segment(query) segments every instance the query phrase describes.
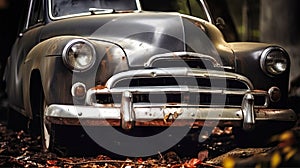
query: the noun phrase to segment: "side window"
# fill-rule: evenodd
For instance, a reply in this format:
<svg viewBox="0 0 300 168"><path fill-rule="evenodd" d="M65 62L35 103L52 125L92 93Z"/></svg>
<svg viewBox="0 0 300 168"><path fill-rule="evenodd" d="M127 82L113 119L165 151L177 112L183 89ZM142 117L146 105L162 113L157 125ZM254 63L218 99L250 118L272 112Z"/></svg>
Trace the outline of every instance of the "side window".
<svg viewBox="0 0 300 168"><path fill-rule="evenodd" d="M44 21L43 8L43 4L42 0L34 0L32 4L32 7L30 15L29 24L28 26L30 27L38 23L40 23Z"/></svg>
<svg viewBox="0 0 300 168"><path fill-rule="evenodd" d="M24 0L21 5L22 5L20 13L20 18L18 26L18 33L20 33L24 31L27 27L28 12L29 10L31 1L29 0Z"/></svg>

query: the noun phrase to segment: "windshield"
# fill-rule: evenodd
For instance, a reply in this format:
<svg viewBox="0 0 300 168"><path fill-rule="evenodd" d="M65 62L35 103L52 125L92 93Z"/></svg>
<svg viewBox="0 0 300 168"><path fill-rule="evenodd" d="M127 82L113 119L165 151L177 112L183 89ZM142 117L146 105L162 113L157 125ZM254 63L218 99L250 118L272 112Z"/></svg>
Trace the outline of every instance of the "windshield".
<svg viewBox="0 0 300 168"><path fill-rule="evenodd" d="M204 9L199 0L138 0L140 1L134 0L51 0L51 15L56 18L65 16L85 13L89 13L91 8L102 10L109 9L113 9L116 11L132 11L137 9L140 4L141 10L146 11L154 11L173 12L177 12L197 17L208 20ZM141 3L137 5L136 2Z"/></svg>
<svg viewBox="0 0 300 168"><path fill-rule="evenodd" d="M140 0L141 5L143 10L148 11L156 11L173 12L177 12L201 18L207 20L207 17L204 9L202 5L199 0Z"/></svg>
<svg viewBox="0 0 300 168"><path fill-rule="evenodd" d="M51 12L53 17L58 17L83 13L89 12L90 7L91 8L108 9L113 9L116 11L118 11L137 10L137 8L135 0L51 0Z"/></svg>

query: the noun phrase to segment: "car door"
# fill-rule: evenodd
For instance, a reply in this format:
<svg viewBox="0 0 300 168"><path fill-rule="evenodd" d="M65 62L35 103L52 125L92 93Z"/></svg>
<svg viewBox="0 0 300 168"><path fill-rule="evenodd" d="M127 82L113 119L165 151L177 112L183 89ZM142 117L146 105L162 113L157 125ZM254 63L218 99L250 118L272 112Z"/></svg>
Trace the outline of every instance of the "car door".
<svg viewBox="0 0 300 168"><path fill-rule="evenodd" d="M23 93L22 86L23 80L22 75L22 71L26 71L21 67L27 55L32 48L39 43L40 39L40 34L44 24L44 5L43 0L30 0L26 6L24 7L24 11L27 11L27 15L21 23L20 28L20 33L17 38L12 48L11 54L8 62L6 75L7 87L7 91L9 103L12 108L20 112L24 112L23 99Z"/></svg>

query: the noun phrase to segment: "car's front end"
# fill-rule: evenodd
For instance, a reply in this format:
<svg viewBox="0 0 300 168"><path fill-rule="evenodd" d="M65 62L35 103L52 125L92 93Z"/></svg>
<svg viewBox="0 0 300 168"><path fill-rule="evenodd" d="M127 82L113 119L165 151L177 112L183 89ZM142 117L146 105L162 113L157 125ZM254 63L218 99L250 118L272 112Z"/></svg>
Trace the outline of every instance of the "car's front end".
<svg viewBox="0 0 300 168"><path fill-rule="evenodd" d="M239 127L247 130L253 128L256 124L266 121L293 122L297 119L292 109L287 109L285 103L289 70L289 59L287 53L281 48L266 44L228 43L217 37L221 35L211 24L190 18L183 15L155 13L140 14L131 14L115 19L113 23L109 23L103 26L93 34L93 37L85 38L70 39L62 50L62 58L65 65L72 71L72 84L68 93L72 97L73 103L69 105L50 103L45 114L50 122L54 124L73 125L108 126L114 126L129 130L137 126L156 126L160 127L177 125L194 127L211 126L230 126ZM98 43L107 43L111 39L115 39L113 47L107 47L99 46ZM127 28L131 31L124 31L125 34L120 33L121 25L128 22ZM163 30L151 32L155 24L160 24ZM120 32L110 36L103 34L108 31ZM164 20L170 21L165 25ZM192 39L199 37L196 41Z"/></svg>
<svg viewBox="0 0 300 168"><path fill-rule="evenodd" d="M283 121L292 122L297 119L293 111L289 109L282 109L270 108L271 101L278 101L280 94L280 90L276 87L272 87L268 90L255 90L251 81L244 76L235 73L183 67L178 68L162 68L131 70L118 73L109 78L105 85L99 85L88 89L86 93L86 105L66 105L54 104L49 106L47 110L46 115L53 124L66 124L102 126L122 126L123 129L131 129L135 126L192 126L200 127L209 124L212 126L229 126L242 127L245 129L251 129L257 121ZM72 88L72 93L76 96L81 97L86 88L83 83L75 83ZM184 53L186 59L196 59L192 55L201 60L202 55L198 54ZM183 53L171 53L164 55L174 60L174 55L179 55Z"/></svg>

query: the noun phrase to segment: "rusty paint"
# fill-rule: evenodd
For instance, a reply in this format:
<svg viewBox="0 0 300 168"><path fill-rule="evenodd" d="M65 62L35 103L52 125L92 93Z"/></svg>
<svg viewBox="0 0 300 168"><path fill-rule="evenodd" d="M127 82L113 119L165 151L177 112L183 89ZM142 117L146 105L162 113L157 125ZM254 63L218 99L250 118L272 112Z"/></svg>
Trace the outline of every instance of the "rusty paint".
<svg viewBox="0 0 300 168"><path fill-rule="evenodd" d="M196 128L206 126L211 127L220 126L224 127L225 126L232 126L237 127L241 126L241 122L239 121L221 121L195 120L197 121L191 120L177 120L169 121L165 122L165 121L161 119L156 119L158 120L141 120L135 121L135 126L138 127L145 127L149 126L160 127L181 126L188 126L192 128ZM47 117L47 120L51 122L53 124L61 125L92 126L114 126L119 127L122 125L121 124L120 120L116 119L83 119L69 118Z"/></svg>
<svg viewBox="0 0 300 168"><path fill-rule="evenodd" d="M261 94L265 94L267 92L263 90L254 90L251 92Z"/></svg>
<svg viewBox="0 0 300 168"><path fill-rule="evenodd" d="M113 61L113 54L111 52L111 48L110 47L106 47L106 51L107 59L110 63L111 62Z"/></svg>
<svg viewBox="0 0 300 168"><path fill-rule="evenodd" d="M169 113L165 115L163 120L165 124L166 123L167 123L171 114L172 113Z"/></svg>
<svg viewBox="0 0 300 168"><path fill-rule="evenodd" d="M120 120L112 120L106 119L108 120L98 119L85 119L67 118L51 117L47 117L47 120L51 122L53 124L62 125L66 125L81 126L79 125L86 126L120 126Z"/></svg>
<svg viewBox="0 0 300 168"><path fill-rule="evenodd" d="M174 53L172 53L174 59L176 59L178 56Z"/></svg>
<svg viewBox="0 0 300 168"><path fill-rule="evenodd" d="M205 32L206 31L205 28L201 22L190 19L189 19L192 23L203 31Z"/></svg>
<svg viewBox="0 0 300 168"><path fill-rule="evenodd" d="M107 80L106 77L108 73L108 68L107 63L108 65L107 60L103 59L100 64L101 64L100 74L101 72L100 76L100 80L102 81L106 81Z"/></svg>
<svg viewBox="0 0 300 168"><path fill-rule="evenodd" d="M92 88L90 89L95 90L101 90L107 88L105 85L98 85Z"/></svg>

